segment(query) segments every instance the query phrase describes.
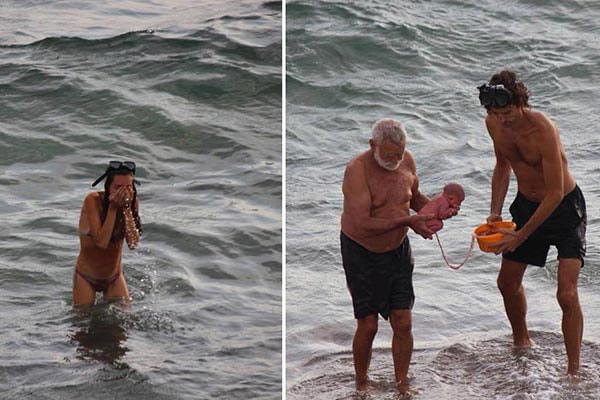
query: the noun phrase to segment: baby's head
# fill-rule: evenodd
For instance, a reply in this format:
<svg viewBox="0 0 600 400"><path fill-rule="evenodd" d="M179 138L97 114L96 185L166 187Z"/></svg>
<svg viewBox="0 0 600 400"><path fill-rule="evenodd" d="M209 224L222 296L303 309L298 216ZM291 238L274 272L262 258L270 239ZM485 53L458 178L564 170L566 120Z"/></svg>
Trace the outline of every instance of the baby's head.
<svg viewBox="0 0 600 400"><path fill-rule="evenodd" d="M464 201L465 195L464 191L461 185L457 183L449 183L444 186L443 193L444 196L448 201L452 207L458 207Z"/></svg>

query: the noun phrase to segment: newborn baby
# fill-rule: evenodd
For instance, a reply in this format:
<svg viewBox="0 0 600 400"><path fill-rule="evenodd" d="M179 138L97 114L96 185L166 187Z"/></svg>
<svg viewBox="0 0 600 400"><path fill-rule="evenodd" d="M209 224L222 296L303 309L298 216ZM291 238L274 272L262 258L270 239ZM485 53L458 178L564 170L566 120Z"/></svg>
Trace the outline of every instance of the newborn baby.
<svg viewBox="0 0 600 400"><path fill-rule="evenodd" d="M445 185L442 193L435 196L417 213L420 214L434 214L435 217L426 221L427 227L435 233L444 227L442 220L449 218L457 214L461 204L465 197L465 194L462 186L457 183L450 183Z"/></svg>

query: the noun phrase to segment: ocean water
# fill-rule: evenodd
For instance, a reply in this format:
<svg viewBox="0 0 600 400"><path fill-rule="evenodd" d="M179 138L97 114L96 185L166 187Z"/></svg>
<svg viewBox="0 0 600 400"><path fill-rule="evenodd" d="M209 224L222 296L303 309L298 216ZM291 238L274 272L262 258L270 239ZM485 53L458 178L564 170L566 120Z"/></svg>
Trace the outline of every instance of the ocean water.
<svg viewBox="0 0 600 400"><path fill-rule="evenodd" d="M282 2L272 1L96 1L4 1L0 6L0 296L0 399L249 399L281 398L281 317L282 247L281 94ZM110 159L136 160L143 234L141 246L133 252L123 250L124 272L133 301L127 309L99 300L90 315L73 312L71 301L72 278L79 247L77 227L82 201Z"/></svg>
<svg viewBox="0 0 600 400"><path fill-rule="evenodd" d="M578 283L585 322L582 351L582 382L574 385L565 379L566 358L561 331L561 312L556 299L556 250L551 250L546 268L529 267L523 280L528 299L528 325L537 346L529 351L512 351L510 330L496 282L501 258L475 249L467 264L456 272L445 266L437 243L409 233L416 263L414 277L416 301L413 311L414 350L410 371L414 399L594 399L600 397L600 257L598 250L600 195L600 140L595 130L600 123L596 95L600 87L600 3L591 0L569 1L456 1L444 0L399 2L381 1L290 1L287 5L286 229L287 399L395 399L390 326L381 318L370 373L375 389L359 396L354 389L351 343L355 327L350 296L346 288L339 247L339 220L342 209L341 183L346 162L367 148L371 125L382 116L402 120L408 133L408 147L416 158L421 191L433 196L449 181L459 181L467 192L460 214L447 222L439 237L451 261L460 263L468 249L472 230L486 219L489 209L491 175L495 161L491 141L484 127L485 110L479 105L476 88L504 67L515 70L531 92L530 103L557 122L571 171L586 196L588 213L588 255ZM513 177L505 203L505 218L517 188Z"/></svg>

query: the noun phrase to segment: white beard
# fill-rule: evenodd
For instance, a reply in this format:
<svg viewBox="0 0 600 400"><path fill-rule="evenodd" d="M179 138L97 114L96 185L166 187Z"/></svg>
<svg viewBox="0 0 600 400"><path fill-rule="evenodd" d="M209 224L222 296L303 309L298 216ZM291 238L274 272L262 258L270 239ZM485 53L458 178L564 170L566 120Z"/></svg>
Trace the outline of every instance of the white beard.
<svg viewBox="0 0 600 400"><path fill-rule="evenodd" d="M374 157L378 165L383 168L389 171L393 171L397 170L400 165L401 161L401 160L394 164L395 163L386 162L381 158L379 153L379 149L377 148L374 153Z"/></svg>

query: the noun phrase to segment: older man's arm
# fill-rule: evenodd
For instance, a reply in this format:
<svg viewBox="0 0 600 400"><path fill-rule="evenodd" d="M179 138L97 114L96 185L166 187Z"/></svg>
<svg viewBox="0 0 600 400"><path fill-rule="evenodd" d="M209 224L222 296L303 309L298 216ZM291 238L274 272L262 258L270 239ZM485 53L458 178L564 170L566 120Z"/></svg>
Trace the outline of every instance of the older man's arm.
<svg viewBox="0 0 600 400"><path fill-rule="evenodd" d="M419 179L416 172L416 163L411 151L407 150L404 155L405 159L404 161L408 164L410 170L414 176L413 183L411 189L412 196L410 203L410 208L418 212L432 199L419 191ZM428 228L424 220L416 220L409 226L413 231L425 238L432 239L433 234L434 232ZM433 214L433 218L437 218L437 214Z"/></svg>
<svg viewBox="0 0 600 400"><path fill-rule="evenodd" d="M430 200L430 198L424 194L420 192L419 187L419 179L416 172L416 163L414 158L411 152L407 150L405 153L405 160L414 176L413 184L411 188L412 196L410 203L410 208L417 212L421 210Z"/></svg>
<svg viewBox="0 0 600 400"><path fill-rule="evenodd" d="M412 188L412 198L410 204L410 208L417 212L421 210L430 200L430 198L418 190L418 186L419 180L415 175L415 183Z"/></svg>

